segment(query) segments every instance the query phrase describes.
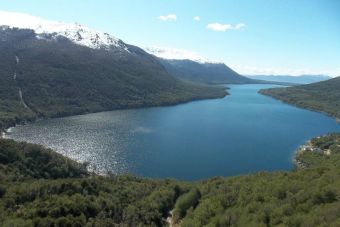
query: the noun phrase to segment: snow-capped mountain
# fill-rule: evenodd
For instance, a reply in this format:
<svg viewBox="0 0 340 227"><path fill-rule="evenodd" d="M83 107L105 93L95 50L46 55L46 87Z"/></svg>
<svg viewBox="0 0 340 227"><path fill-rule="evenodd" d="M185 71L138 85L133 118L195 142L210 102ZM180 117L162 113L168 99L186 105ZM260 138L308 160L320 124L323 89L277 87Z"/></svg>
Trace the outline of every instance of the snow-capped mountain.
<svg viewBox="0 0 340 227"><path fill-rule="evenodd" d="M47 20L27 14L21 13L2 11L0 9L0 26L7 26L11 28L30 29L34 30L37 35L37 38L43 39L56 37L61 36L65 37L77 44L95 49L104 48L120 48L124 50L128 51L128 47L124 42L117 38L106 33L97 31L77 23L66 23L55 21L51 21Z"/></svg>
<svg viewBox="0 0 340 227"><path fill-rule="evenodd" d="M5 110L12 114L4 120L5 124L0 123L0 129L4 126L8 127L25 120L31 120L37 117L54 117L126 108L132 108L179 103L203 98L222 97L226 94L223 88L198 85L185 83L171 76L157 58L136 46L126 44L119 40L81 26L70 24L48 22L31 16L9 19L13 14L5 14L1 12L0 20L0 111ZM98 37L98 42L93 42L92 37ZM125 45L129 50L124 49Z"/></svg>
<svg viewBox="0 0 340 227"><path fill-rule="evenodd" d="M159 47L147 47L143 49L150 54L152 54L160 58L174 60L189 60L204 64L205 63L217 63L219 62L214 62L194 52L186 50L173 48Z"/></svg>

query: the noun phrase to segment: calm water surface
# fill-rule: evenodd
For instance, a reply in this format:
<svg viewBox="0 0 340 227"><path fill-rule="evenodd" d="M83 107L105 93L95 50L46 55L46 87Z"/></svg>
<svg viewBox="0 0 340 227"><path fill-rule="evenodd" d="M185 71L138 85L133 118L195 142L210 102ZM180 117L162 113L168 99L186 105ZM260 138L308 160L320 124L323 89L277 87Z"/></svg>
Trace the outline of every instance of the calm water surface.
<svg viewBox="0 0 340 227"><path fill-rule="evenodd" d="M221 99L198 101L175 106L105 112L85 115L39 121L33 124L15 127L7 137L17 140L41 144L51 148L76 160L89 162L92 168L102 172L131 173L144 176L161 178L170 177L193 180L214 176L224 176L242 174L257 171L288 170L292 168L292 156L297 147L312 137L334 131L340 131L340 125L333 119L322 114L289 106L271 98L258 94L257 91L262 88L273 87L272 85L233 85L229 91L231 95Z"/></svg>

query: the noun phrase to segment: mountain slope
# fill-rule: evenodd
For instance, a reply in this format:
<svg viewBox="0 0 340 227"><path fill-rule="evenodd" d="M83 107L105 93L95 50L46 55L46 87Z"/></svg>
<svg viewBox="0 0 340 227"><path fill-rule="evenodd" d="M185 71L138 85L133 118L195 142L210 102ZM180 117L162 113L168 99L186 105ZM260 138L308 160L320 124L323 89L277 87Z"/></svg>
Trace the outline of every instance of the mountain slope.
<svg viewBox="0 0 340 227"><path fill-rule="evenodd" d="M223 63L213 62L193 52L185 50L168 48L156 47L149 47L144 49L149 53L157 56L159 60L170 74L175 77L182 80L201 83L212 84L240 84L255 83L259 83L259 81L253 80L246 77L240 75L231 69Z"/></svg>
<svg viewBox="0 0 340 227"><path fill-rule="evenodd" d="M160 59L160 61L169 73L175 77L184 80L192 81L211 84L239 84L254 83L253 80L240 75L231 69L223 63L207 63L209 62L202 63L190 60L182 60L164 59Z"/></svg>
<svg viewBox="0 0 340 227"><path fill-rule="evenodd" d="M210 61L210 60L197 54L197 53L185 50L168 48L158 47L148 47L144 49L149 53L156 56L170 74L175 77L181 80L193 82L197 83L212 84L272 84L285 85L289 86L294 84L290 83L260 80L248 78L239 74L227 66L223 63Z"/></svg>
<svg viewBox="0 0 340 227"><path fill-rule="evenodd" d="M189 84L178 80L169 75L161 64L151 55L137 47L126 44L119 40L117 45L110 44L105 46L101 45L97 47L82 45L63 35L45 33L37 34L34 30L13 28L3 25L0 29L0 81L0 128L7 127L23 120L31 120L37 117L52 117L125 108L130 108L174 104L197 99L223 97L226 93L223 88Z"/></svg>
<svg viewBox="0 0 340 227"><path fill-rule="evenodd" d="M329 80L311 84L292 87L282 88L276 88L261 90L260 91L261 94L268 95L272 97L283 101L284 102L295 105L300 107L323 112L327 113L338 118L340 117L340 78L338 77Z"/></svg>

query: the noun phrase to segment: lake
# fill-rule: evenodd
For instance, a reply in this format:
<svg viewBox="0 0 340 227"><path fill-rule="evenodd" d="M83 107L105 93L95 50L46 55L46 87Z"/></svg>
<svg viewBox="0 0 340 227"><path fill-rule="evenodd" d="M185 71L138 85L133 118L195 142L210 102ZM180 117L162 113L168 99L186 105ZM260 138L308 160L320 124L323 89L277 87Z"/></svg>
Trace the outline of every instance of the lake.
<svg viewBox="0 0 340 227"><path fill-rule="evenodd" d="M130 173L142 176L161 178L173 178L193 180L216 176L225 176L245 174L257 171L289 170L293 168L292 157L296 149L307 140L318 135L336 131L340 132L340 126L334 119L322 114L290 106L273 99L256 93L259 89L273 87L273 85L230 85L230 95L222 99L197 101L174 106L112 111L54 119L43 120L32 124L14 127L6 137L21 141L25 141L44 145L76 160L89 163L91 168L99 172Z"/></svg>

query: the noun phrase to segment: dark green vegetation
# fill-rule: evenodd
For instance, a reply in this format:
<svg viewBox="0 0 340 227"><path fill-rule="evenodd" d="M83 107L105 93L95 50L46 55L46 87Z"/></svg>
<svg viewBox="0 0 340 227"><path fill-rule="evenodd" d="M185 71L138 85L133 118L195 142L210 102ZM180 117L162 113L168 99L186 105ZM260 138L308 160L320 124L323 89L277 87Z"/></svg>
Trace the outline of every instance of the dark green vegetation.
<svg viewBox="0 0 340 227"><path fill-rule="evenodd" d="M188 60L175 60L163 59L159 58L160 61L164 66L169 73L175 77L179 79L203 83L214 84L243 84L256 83L256 81L240 75L231 69L223 63L199 63L194 61Z"/></svg>
<svg viewBox="0 0 340 227"><path fill-rule="evenodd" d="M23 143L19 143L9 140L0 140L0 226L85 226L86 222L90 226L113 226L119 223L127 226L150 225L160 226L164 224L163 217L167 216L179 195L187 192L189 188L187 184L169 180L161 181L142 179L126 176L114 176L102 177L88 173L84 170L84 166L76 163L41 146Z"/></svg>
<svg viewBox="0 0 340 227"><path fill-rule="evenodd" d="M312 110L324 112L332 116L339 118L340 116L340 78L334 78L329 80L311 84L292 87L282 88L276 88L261 90L260 91L261 94L268 95L272 97L280 100L287 103L295 105L299 107L311 109Z"/></svg>
<svg viewBox="0 0 340 227"><path fill-rule="evenodd" d="M175 60L158 58L169 74L181 80L204 84L271 84L291 86L292 85L297 85L289 82L271 81L253 79L240 75L227 66L223 63L201 63L190 60Z"/></svg>
<svg viewBox="0 0 340 227"><path fill-rule="evenodd" d="M331 150L330 154L312 151L297 154L299 159L311 164L305 169L297 169L291 172L260 173L243 176L226 178L218 177L198 182L184 182L173 180L155 180L138 178L130 176L110 176L104 177L89 173L84 170L84 166L76 163L51 151L36 145L15 142L11 140L0 140L0 226L112 226L116 225L127 226L162 226L167 225L166 219L171 211L173 215L172 220L186 226L340 226L340 154L339 150L340 142L340 133L312 140L313 146L323 150Z"/></svg>
<svg viewBox="0 0 340 227"><path fill-rule="evenodd" d="M129 52L119 48L103 49L93 49L74 44L66 38L38 39L32 30L19 29L7 29L1 26L0 34L0 130L16 123L41 117L54 117L117 109L142 107L174 104L198 99L224 97L226 93L224 88L191 84L180 81L169 75L157 59L137 47L128 45ZM24 107L19 98L19 89L21 89L23 98L28 107ZM19 64L16 64L16 55L19 59ZM16 79L13 78L16 71Z"/></svg>

